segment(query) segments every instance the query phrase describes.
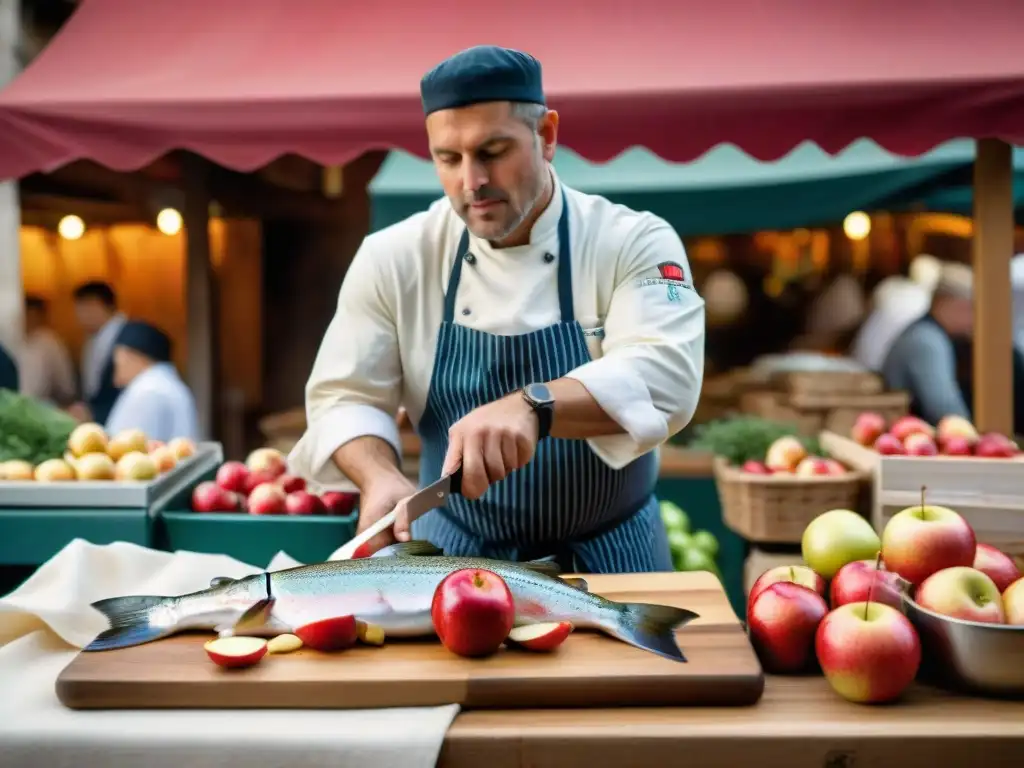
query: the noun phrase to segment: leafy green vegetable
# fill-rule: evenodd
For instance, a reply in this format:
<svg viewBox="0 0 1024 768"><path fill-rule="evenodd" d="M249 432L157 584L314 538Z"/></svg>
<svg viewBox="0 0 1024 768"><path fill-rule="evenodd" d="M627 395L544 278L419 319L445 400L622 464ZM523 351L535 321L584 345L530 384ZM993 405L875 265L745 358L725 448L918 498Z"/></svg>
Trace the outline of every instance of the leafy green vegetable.
<svg viewBox="0 0 1024 768"><path fill-rule="evenodd" d="M731 465L740 465L749 460L763 461L770 445L778 438L791 435L796 437L811 455L825 456L817 439L799 435L795 424L771 421L748 415L739 415L734 417L713 421L698 427L695 431L695 438L689 445L691 449L708 451L725 458Z"/></svg>
<svg viewBox="0 0 1024 768"><path fill-rule="evenodd" d="M77 423L70 415L41 402L8 390L0 389L0 461L23 460L35 465L45 460L62 456L66 448L67 440Z"/></svg>

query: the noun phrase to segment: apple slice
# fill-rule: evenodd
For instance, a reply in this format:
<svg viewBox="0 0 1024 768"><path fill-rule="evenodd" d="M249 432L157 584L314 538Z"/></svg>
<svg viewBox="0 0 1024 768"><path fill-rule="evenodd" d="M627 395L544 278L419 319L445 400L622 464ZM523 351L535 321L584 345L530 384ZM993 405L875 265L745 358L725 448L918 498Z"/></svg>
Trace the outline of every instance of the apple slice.
<svg viewBox="0 0 1024 768"><path fill-rule="evenodd" d="M358 640L366 645L383 646L385 639L385 634L384 630L381 626L361 621L356 621Z"/></svg>
<svg viewBox="0 0 1024 768"><path fill-rule="evenodd" d="M204 649L211 660L220 666L228 668L239 668L252 666L257 663L267 654L268 644L266 640L262 638L243 636L228 636L211 640L204 644Z"/></svg>
<svg viewBox="0 0 1024 768"><path fill-rule="evenodd" d="M573 625L565 620L560 622L548 622L524 625L513 628L509 634L508 639L511 643L531 651L546 652L551 651L560 646L573 630Z"/></svg>
<svg viewBox="0 0 1024 768"><path fill-rule="evenodd" d="M300 649L303 645L302 639L293 634L282 634L271 639L268 643L268 653L273 654L278 654L289 653Z"/></svg>
<svg viewBox="0 0 1024 768"><path fill-rule="evenodd" d="M296 629L294 633L307 647L320 651L333 651L346 649L354 645L358 637L357 623L354 616L348 616L333 617L310 623Z"/></svg>

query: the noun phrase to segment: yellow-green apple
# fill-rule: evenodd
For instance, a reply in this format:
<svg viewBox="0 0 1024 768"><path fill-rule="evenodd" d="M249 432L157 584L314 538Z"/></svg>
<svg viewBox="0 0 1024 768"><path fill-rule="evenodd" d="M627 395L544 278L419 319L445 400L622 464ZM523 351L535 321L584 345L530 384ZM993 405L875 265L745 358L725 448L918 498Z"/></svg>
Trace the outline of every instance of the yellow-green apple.
<svg viewBox="0 0 1024 768"><path fill-rule="evenodd" d="M1012 583L1004 592L1002 596L1005 620L1007 624L1018 626L1024 626L1024 577Z"/></svg>
<svg viewBox="0 0 1024 768"><path fill-rule="evenodd" d="M873 412L864 412L858 416L851 430L851 437L859 444L866 447L873 445L878 438L886 431L886 422L884 417L880 414Z"/></svg>
<svg viewBox="0 0 1024 768"><path fill-rule="evenodd" d="M989 576L971 567L949 567L932 574L918 586L914 596L915 603L936 613L963 620L987 623L1005 623L1002 597L995 584Z"/></svg>
<svg viewBox="0 0 1024 768"><path fill-rule="evenodd" d="M91 453L103 453L107 451L108 441L106 433L100 425L95 423L85 423L78 426L70 433L67 444L68 448L76 458Z"/></svg>
<svg viewBox="0 0 1024 768"><path fill-rule="evenodd" d="M978 441L979 435L973 424L964 417L956 415L948 415L941 418L937 424L936 433L937 441L943 446L948 439L956 437L965 440L970 446Z"/></svg>
<svg viewBox="0 0 1024 768"><path fill-rule="evenodd" d="M832 578L842 566L854 561L868 559L876 556L881 546L878 536L867 519L851 510L837 509L823 513L814 519L805 529L802 537L801 546L803 560L813 570L827 580Z"/></svg>
<svg viewBox="0 0 1024 768"><path fill-rule="evenodd" d="M760 575L750 589L747 602L748 608L762 591L775 583L788 582L799 584L816 592L824 598L826 594L827 585L825 580L818 574L806 565L790 565L770 568Z"/></svg>
<svg viewBox="0 0 1024 768"><path fill-rule="evenodd" d="M921 646L917 632L901 611L889 605L876 602L848 603L834 609L820 622L815 639L815 651L825 677L835 692L849 701L860 703L882 703L896 700L915 679L921 662Z"/></svg>
<svg viewBox="0 0 1024 768"><path fill-rule="evenodd" d="M883 455L906 455L906 450L902 442L896 437L889 432L880 436L874 443L874 450Z"/></svg>
<svg viewBox="0 0 1024 768"><path fill-rule="evenodd" d="M887 569L895 572L914 585L922 583L927 577L943 569L958 566L971 566L974 561L977 545L974 531L964 518L953 510L942 506L922 504L903 509L890 519L883 530L882 539L882 557Z"/></svg>
<svg viewBox="0 0 1024 768"><path fill-rule="evenodd" d="M823 476L832 474L831 469L826 459L815 456L808 456L800 461L794 471L797 476L813 476L818 475Z"/></svg>
<svg viewBox="0 0 1024 768"><path fill-rule="evenodd" d="M928 435L918 432L909 435L904 441L904 447L907 455L914 456L933 456L938 454L938 448L933 438Z"/></svg>
<svg viewBox="0 0 1024 768"><path fill-rule="evenodd" d="M88 453L76 460L76 474L80 480L115 480L116 469L114 461L106 453Z"/></svg>
<svg viewBox="0 0 1024 768"><path fill-rule="evenodd" d="M989 576L1002 594L1013 582L1021 578L1021 573L1015 561L1010 557L995 547L984 543L978 542L973 567Z"/></svg>
<svg viewBox="0 0 1024 768"><path fill-rule="evenodd" d="M1015 456L1019 453L1019 448L1016 443L1005 436L997 433L988 433L981 436L975 448L975 455L980 457L991 458L1011 458Z"/></svg>
<svg viewBox="0 0 1024 768"><path fill-rule="evenodd" d="M498 574L486 569L473 568L456 570L444 578L438 585L432 597L431 616L434 629L441 642L447 649L460 656L473 657L487 656L497 651L508 637L514 625L515 613L515 600L507 584Z"/></svg>
<svg viewBox="0 0 1024 768"><path fill-rule="evenodd" d="M34 469L31 463L23 460L10 460L0 465L0 479L11 481L29 481L33 480L34 474Z"/></svg>
<svg viewBox="0 0 1024 768"><path fill-rule="evenodd" d="M161 446L149 451L149 455L154 461L160 473L165 473L175 468L178 460L168 446Z"/></svg>
<svg viewBox="0 0 1024 768"><path fill-rule="evenodd" d="M814 590L792 582L777 582L762 590L748 608L748 629L751 642L766 672L777 674L797 673L808 669L814 659L814 638L819 624L828 612L828 607L823 597Z"/></svg>
<svg viewBox="0 0 1024 768"><path fill-rule="evenodd" d="M36 481L45 482L61 482L72 481L76 479L76 475L75 471L69 463L61 459L49 459L36 466L34 472L34 477Z"/></svg>
<svg viewBox="0 0 1024 768"><path fill-rule="evenodd" d="M167 447L177 461L182 461L194 455L196 451L196 445L191 439L179 437L173 439L168 442Z"/></svg>
<svg viewBox="0 0 1024 768"><path fill-rule="evenodd" d="M159 473L156 463L149 454L137 451L131 451L123 456L116 462L115 473L116 479L122 481L147 481L156 478Z"/></svg>
<svg viewBox="0 0 1024 768"><path fill-rule="evenodd" d="M769 475L773 472L762 462L754 460L747 460L742 466L742 471L752 474L765 475Z"/></svg>
<svg viewBox="0 0 1024 768"><path fill-rule="evenodd" d="M251 473L266 473L276 478L288 471L285 456L278 450L271 448L260 448L251 452L247 457L245 463Z"/></svg>
<svg viewBox="0 0 1024 768"><path fill-rule="evenodd" d="M901 580L898 574L882 569L876 569L877 559L855 561L844 565L835 575L830 584L830 605L834 608L851 603L875 601L887 604L897 608L901 608L900 584Z"/></svg>
<svg viewBox="0 0 1024 768"><path fill-rule="evenodd" d="M906 438L912 434L919 433L924 434L932 438L935 436L935 429L929 424L918 417L910 416L904 416L896 420L888 431L898 439L905 442Z"/></svg>
<svg viewBox="0 0 1024 768"><path fill-rule="evenodd" d="M107 452L116 463L127 454L136 452L144 454L148 453L147 437L140 429L127 429L114 436L107 445Z"/></svg>
<svg viewBox="0 0 1024 768"><path fill-rule="evenodd" d="M792 472L801 461L807 456L807 452L802 443L795 436L785 436L773 441L766 453L765 464L771 471Z"/></svg>

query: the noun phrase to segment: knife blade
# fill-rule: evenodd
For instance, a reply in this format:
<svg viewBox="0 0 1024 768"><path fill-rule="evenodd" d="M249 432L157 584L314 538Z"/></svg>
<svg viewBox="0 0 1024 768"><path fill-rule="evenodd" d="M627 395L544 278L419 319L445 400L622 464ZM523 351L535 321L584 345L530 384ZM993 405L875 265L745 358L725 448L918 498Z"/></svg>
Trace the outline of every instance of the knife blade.
<svg viewBox="0 0 1024 768"><path fill-rule="evenodd" d="M334 552L328 559L333 561L352 559L361 546L380 533L394 525L400 510L404 507L407 511L408 517L410 523L427 512L443 505L449 496L461 493L462 470L461 466L448 475L443 476L437 481L403 500L390 512Z"/></svg>

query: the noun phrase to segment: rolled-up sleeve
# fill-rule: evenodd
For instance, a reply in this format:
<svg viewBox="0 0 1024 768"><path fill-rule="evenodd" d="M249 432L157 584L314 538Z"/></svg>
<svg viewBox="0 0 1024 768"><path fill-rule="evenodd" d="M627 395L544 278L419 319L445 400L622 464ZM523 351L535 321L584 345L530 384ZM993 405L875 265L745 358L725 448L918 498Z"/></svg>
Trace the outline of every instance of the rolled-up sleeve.
<svg viewBox="0 0 1024 768"><path fill-rule="evenodd" d="M694 416L702 384L704 368L705 303L695 290L684 246L675 232L665 221L652 216L644 218L637 232L625 244L616 277L616 284L604 325L602 356L570 372L568 376L581 382L607 414L623 428L624 434L591 438L588 443L605 462L618 469L655 448L684 428Z"/></svg>
<svg viewBox="0 0 1024 768"><path fill-rule="evenodd" d="M342 284L335 314L324 335L305 390L307 429L288 457L290 471L322 486L356 489L354 485L338 468L331 458L338 448L359 437L376 436L388 442L401 460L401 443L396 418L402 391L402 372L393 307L381 274L379 257L368 238L356 254Z"/></svg>

